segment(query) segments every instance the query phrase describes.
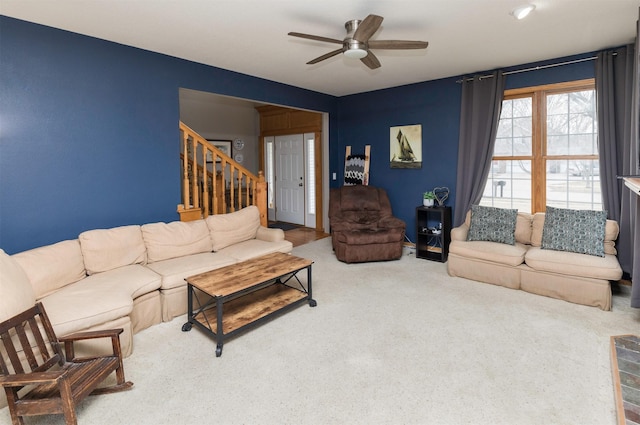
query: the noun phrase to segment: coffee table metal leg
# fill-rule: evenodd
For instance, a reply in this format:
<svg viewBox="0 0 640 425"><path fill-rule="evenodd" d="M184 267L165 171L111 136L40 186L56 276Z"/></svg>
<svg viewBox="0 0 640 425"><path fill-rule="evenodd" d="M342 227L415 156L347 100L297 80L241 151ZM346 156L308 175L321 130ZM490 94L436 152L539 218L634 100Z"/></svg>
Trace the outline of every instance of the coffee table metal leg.
<svg viewBox="0 0 640 425"><path fill-rule="evenodd" d="M188 321L182 326L182 331L185 332L190 331L192 328L193 306L193 288L191 284L187 284L188 298L188 312L187 317Z"/></svg>
<svg viewBox="0 0 640 425"><path fill-rule="evenodd" d="M224 342L223 316L223 307L224 303L223 302L222 297L217 297L216 302L217 323L216 336L217 342L216 353L216 357L220 357L222 353L222 350Z"/></svg>
<svg viewBox="0 0 640 425"><path fill-rule="evenodd" d="M308 285L307 289L308 295L308 300L309 306L313 307L317 306L317 302L312 297L312 273L311 266L310 264L307 268L307 281Z"/></svg>

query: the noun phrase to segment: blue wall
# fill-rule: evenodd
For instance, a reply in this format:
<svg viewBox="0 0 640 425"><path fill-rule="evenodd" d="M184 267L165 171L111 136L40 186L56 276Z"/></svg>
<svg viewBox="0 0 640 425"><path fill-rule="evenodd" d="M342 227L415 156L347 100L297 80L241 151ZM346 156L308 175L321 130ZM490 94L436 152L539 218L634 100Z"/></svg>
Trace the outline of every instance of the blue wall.
<svg viewBox="0 0 640 425"><path fill-rule="evenodd" d="M84 230L158 221L172 221L178 219L175 209L180 200L180 189L178 132L179 112L178 91L181 87L328 112L334 117L337 98L330 96L121 45L0 16L0 247L11 253L67 239L73 239Z"/></svg>
<svg viewBox="0 0 640 425"><path fill-rule="evenodd" d="M387 189L396 215L408 222L407 235L414 241L414 212L423 192L436 186L447 186L452 190L448 205L454 205L460 100L460 86L454 77L338 98L179 59L0 16L0 247L11 253L75 237L83 230L178 219L174 208L180 201L177 124L179 119L178 88L186 88L327 112L330 117L330 171L339 174L335 185L343 180L345 146L351 145L354 153L363 152L366 144L372 145L370 183ZM421 124L423 135L423 167L418 170L389 169L389 126ZM591 61L578 64L512 75L507 78L507 89L594 77L593 65Z"/></svg>
<svg viewBox="0 0 640 425"><path fill-rule="evenodd" d="M453 205L455 187L461 88L454 77L349 96L340 99L339 112L340 140L330 148L340 152L343 162L346 145L352 145L352 153L364 153L364 145L371 144L370 185L386 188L395 215L407 222L407 236L414 242L415 228L415 207L422 204L422 193L435 187L448 186L452 193L446 205ZM389 164L390 140L390 126L422 125L422 146L423 160L421 169L391 169Z"/></svg>

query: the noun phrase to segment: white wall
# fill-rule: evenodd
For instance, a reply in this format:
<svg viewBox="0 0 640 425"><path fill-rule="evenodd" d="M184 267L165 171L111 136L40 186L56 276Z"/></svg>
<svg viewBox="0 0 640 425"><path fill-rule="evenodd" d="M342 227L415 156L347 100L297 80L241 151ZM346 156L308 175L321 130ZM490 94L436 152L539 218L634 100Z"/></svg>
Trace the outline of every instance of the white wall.
<svg viewBox="0 0 640 425"><path fill-rule="evenodd" d="M240 151L232 150L232 155L241 152L244 158L242 165L255 174L259 172L259 150L260 116L254 107L260 104L249 101L222 96L214 94L186 89L180 89L179 93L180 111L180 119L187 125L206 139L228 140L243 139L245 147Z"/></svg>

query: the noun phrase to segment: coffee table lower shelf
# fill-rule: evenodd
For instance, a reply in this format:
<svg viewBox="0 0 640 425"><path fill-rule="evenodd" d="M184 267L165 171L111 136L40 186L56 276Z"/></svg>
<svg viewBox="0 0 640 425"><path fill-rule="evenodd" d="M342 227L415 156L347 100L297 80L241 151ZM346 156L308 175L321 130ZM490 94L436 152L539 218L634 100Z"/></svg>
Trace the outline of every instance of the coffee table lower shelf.
<svg viewBox="0 0 640 425"><path fill-rule="evenodd" d="M275 284L224 303L222 323L222 332L226 337L239 330L279 312L288 307L293 307L307 300L308 294L282 284ZM217 323L217 309L215 304L194 315L195 320L215 334L218 334Z"/></svg>
<svg viewBox="0 0 640 425"><path fill-rule="evenodd" d="M183 325L183 331L191 330L191 325L194 324L212 336L217 341L216 357L221 357L224 340L261 323L275 316L306 302L311 306L315 306L315 300L309 298L308 293L278 282L276 282L268 286L240 296L230 300L226 300L221 297L211 299L193 313L191 320ZM198 290L190 285L189 291ZM218 323L221 323L222 331L218 330ZM200 297L207 295L202 293Z"/></svg>

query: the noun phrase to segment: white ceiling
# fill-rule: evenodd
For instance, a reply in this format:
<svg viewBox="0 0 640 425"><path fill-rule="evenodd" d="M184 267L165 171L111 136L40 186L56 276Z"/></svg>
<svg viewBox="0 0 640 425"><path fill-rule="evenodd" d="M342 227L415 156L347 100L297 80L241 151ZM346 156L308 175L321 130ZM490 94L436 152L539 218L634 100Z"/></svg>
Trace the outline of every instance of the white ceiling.
<svg viewBox="0 0 640 425"><path fill-rule="evenodd" d="M636 0L322 0L0 0L0 14L63 29L320 92L339 96L549 59L613 47L633 42L640 3ZM381 28L371 39L394 39L421 40L431 43L426 50L400 51L374 50L382 65L378 70L370 70L358 60L348 59L340 55L314 65L305 65L307 61L335 49L337 45L291 37L286 34L293 31L340 39L345 36L344 23L352 19L363 19L368 13L385 17ZM529 2L537 7L528 18L519 22L510 15L511 10Z"/></svg>

